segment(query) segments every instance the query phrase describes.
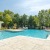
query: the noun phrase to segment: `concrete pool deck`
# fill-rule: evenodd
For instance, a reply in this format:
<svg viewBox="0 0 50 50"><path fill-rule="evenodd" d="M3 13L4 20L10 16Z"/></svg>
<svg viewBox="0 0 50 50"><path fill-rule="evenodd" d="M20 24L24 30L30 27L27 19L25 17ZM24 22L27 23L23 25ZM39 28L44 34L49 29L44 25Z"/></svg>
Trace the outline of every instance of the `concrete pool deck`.
<svg viewBox="0 0 50 50"><path fill-rule="evenodd" d="M6 39L0 40L0 50L50 50L50 40L45 39L41 39L29 37L23 36L17 36L15 37L8 38Z"/></svg>
<svg viewBox="0 0 50 50"><path fill-rule="evenodd" d="M16 31L14 32L19 31L23 31L25 29L7 29L4 31L13 31L11 32Z"/></svg>

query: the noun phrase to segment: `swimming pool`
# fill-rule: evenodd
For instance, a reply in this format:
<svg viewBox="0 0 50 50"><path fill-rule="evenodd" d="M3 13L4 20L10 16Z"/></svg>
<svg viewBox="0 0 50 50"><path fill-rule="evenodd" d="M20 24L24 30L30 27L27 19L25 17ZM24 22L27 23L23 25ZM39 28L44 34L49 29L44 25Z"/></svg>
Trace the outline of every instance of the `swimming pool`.
<svg viewBox="0 0 50 50"><path fill-rule="evenodd" d="M32 29L27 29L29 30L20 31L22 32L17 32L5 31L0 31L0 40L3 39L10 38L8 37L20 36L26 36L39 38L46 39L47 37L50 33L50 32L48 32L44 30L38 30L34 29L36 30Z"/></svg>

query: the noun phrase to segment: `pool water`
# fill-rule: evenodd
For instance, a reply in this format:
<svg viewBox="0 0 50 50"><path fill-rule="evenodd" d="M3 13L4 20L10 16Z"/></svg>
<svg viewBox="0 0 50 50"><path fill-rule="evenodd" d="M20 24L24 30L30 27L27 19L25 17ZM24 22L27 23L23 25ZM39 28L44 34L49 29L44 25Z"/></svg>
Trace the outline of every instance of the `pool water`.
<svg viewBox="0 0 50 50"><path fill-rule="evenodd" d="M4 39L16 36L26 36L38 38L46 39L50 33L50 32L48 32L44 30L40 30L28 29L29 30L24 30L19 32L15 32L7 31L0 31L0 40L3 39Z"/></svg>

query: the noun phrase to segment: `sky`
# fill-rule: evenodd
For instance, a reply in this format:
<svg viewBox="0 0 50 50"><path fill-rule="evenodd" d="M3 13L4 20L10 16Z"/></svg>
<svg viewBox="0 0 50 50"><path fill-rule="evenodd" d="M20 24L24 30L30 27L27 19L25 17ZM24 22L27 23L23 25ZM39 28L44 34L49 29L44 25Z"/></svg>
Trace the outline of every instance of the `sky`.
<svg viewBox="0 0 50 50"><path fill-rule="evenodd" d="M50 9L50 0L0 0L0 11L9 10L13 11L15 13L19 13L21 15L25 14L30 15L37 15L39 11L45 9L43 10Z"/></svg>

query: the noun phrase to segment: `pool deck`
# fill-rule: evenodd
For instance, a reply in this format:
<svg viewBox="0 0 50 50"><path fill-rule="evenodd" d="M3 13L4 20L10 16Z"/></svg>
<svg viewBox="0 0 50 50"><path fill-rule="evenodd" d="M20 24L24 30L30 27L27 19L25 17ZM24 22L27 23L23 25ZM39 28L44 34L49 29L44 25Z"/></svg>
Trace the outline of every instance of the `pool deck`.
<svg viewBox="0 0 50 50"><path fill-rule="evenodd" d="M23 36L17 36L15 37L8 38L6 39L0 40L0 50L50 50L50 40L46 39L41 39L29 37Z"/></svg>
<svg viewBox="0 0 50 50"><path fill-rule="evenodd" d="M50 29L45 29L45 30L50 32Z"/></svg>
<svg viewBox="0 0 50 50"><path fill-rule="evenodd" d="M16 31L14 32L19 31L23 31L25 29L7 29L4 31Z"/></svg>

